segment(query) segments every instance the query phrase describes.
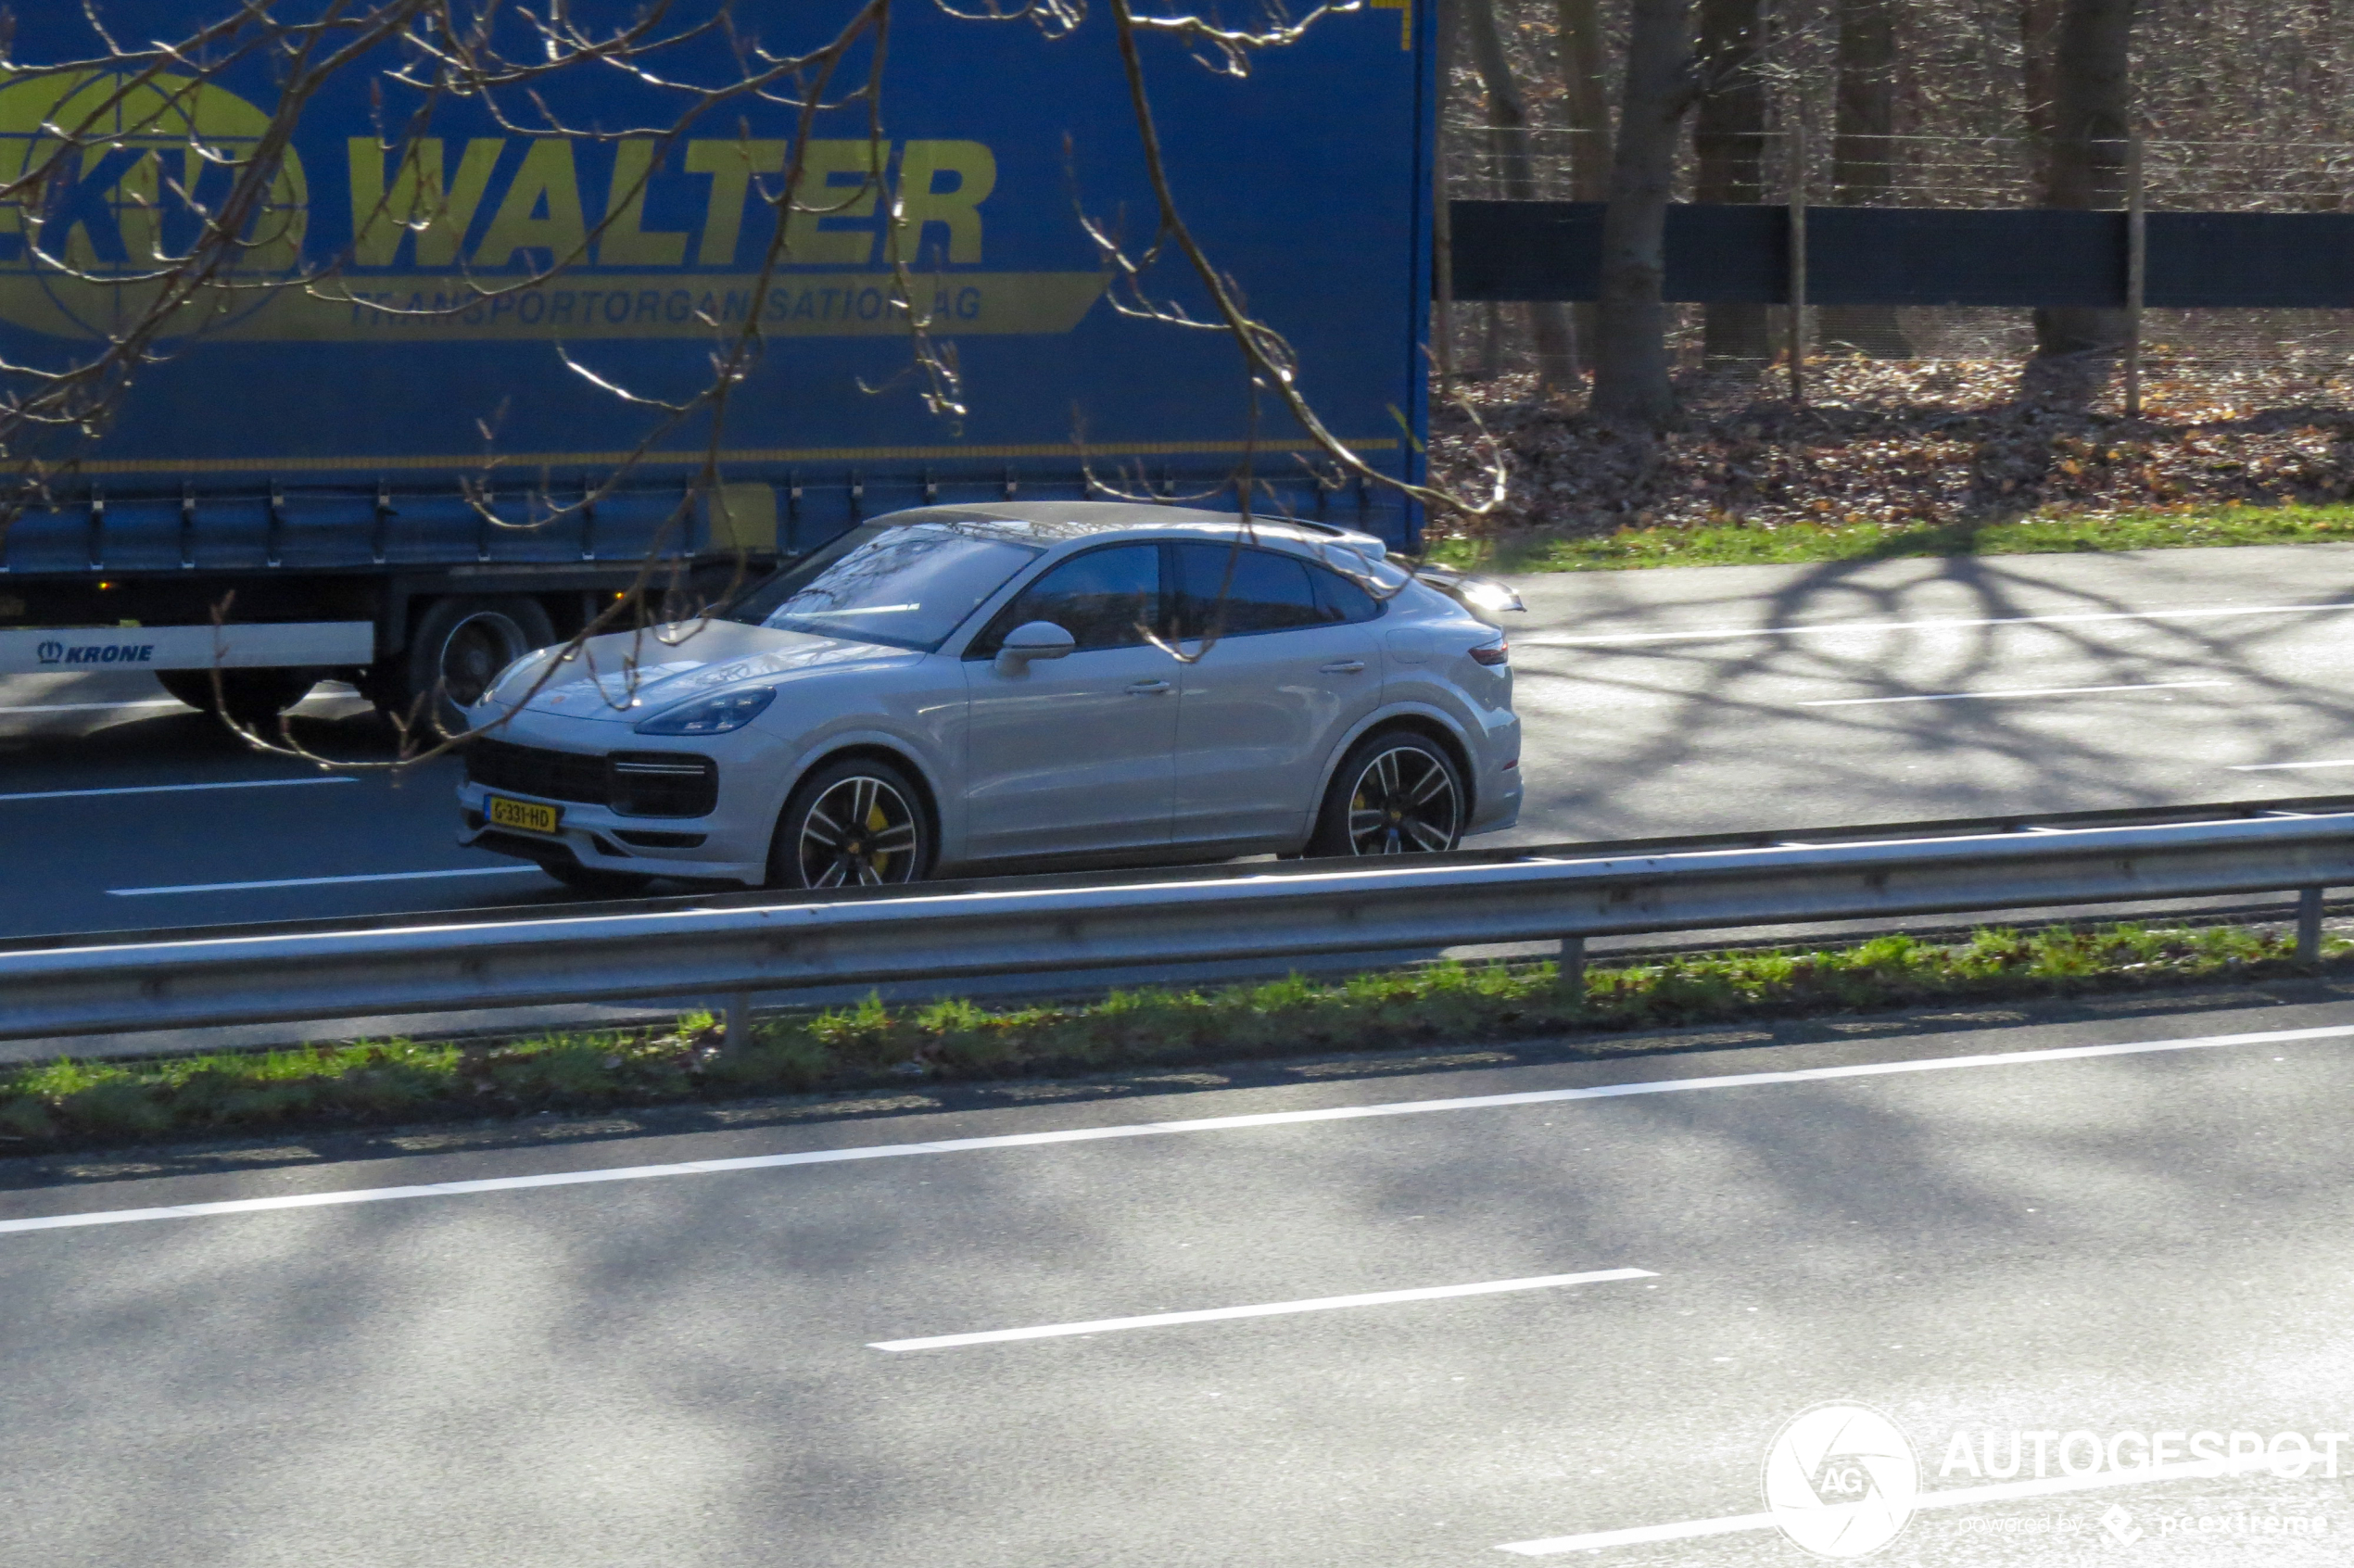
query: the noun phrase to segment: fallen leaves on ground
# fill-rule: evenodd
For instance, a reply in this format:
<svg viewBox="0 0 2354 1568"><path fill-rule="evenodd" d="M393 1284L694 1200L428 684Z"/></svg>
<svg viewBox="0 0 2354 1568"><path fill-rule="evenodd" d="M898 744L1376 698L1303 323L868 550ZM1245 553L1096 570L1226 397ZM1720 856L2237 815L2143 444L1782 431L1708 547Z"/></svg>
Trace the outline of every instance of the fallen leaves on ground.
<svg viewBox="0 0 2354 1568"><path fill-rule="evenodd" d="M1528 373L1463 386L1463 394L1507 456L1510 498L1501 515L1438 530L1485 534L1502 543L1606 534L1626 527L1873 524L1892 528L2005 520L2041 511L2089 517L2206 511L2235 505L2336 503L2354 497L2354 373L2152 360L2145 372L2143 417L2123 417L2120 370L2107 359L2029 364L1995 360L1873 360L1856 357L1808 364L1809 401L1790 402L1784 371L1766 367L1690 373L1679 379L1682 411L1672 428L1657 433L1596 419L1569 398L1541 397ZM1435 408L1431 448L1434 476L1460 493L1482 493L1475 425L1460 409L1440 400Z"/></svg>

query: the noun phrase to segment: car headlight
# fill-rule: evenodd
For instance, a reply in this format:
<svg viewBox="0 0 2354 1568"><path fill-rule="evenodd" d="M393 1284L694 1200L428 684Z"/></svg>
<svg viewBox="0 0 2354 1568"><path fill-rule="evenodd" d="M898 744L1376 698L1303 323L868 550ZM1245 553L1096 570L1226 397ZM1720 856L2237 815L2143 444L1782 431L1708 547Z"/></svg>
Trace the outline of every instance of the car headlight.
<svg viewBox="0 0 2354 1568"><path fill-rule="evenodd" d="M634 725L635 732L644 734L694 736L723 734L742 727L764 711L775 698L774 688L763 688L747 690L725 692L691 701Z"/></svg>

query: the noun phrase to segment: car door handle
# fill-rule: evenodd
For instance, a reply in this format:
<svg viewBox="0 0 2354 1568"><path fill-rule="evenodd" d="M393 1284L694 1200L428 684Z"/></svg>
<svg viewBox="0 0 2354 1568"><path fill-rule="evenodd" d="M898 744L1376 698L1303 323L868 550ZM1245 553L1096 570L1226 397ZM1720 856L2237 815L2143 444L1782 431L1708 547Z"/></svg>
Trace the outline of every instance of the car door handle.
<svg viewBox="0 0 2354 1568"><path fill-rule="evenodd" d="M1125 689L1131 694L1154 694L1164 693L1171 689L1171 683L1163 679L1153 679L1130 684Z"/></svg>
<svg viewBox="0 0 2354 1568"><path fill-rule="evenodd" d="M1320 667L1320 673L1334 674L1348 674L1359 673L1364 670L1366 666L1364 661L1352 659L1325 664Z"/></svg>

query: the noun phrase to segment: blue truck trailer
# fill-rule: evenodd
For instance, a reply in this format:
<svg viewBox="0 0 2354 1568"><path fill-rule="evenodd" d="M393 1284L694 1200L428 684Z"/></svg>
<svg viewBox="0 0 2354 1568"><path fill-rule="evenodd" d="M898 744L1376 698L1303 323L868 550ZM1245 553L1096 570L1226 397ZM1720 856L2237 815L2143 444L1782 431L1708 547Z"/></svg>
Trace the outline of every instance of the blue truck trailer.
<svg viewBox="0 0 2354 1568"><path fill-rule="evenodd" d="M1334 477L1276 401L1252 398L1232 338L1125 313L1082 215L1144 248L1156 210L1110 17L1092 13L1067 34L897 0L875 95L848 91L873 64L871 35L841 63L828 106L805 121L784 90L704 107L661 80L725 82L740 72L747 37L774 54L814 47L853 15L851 0L773 0L720 13L713 0L665 12L681 41L642 72L586 60L511 89L435 94L424 51L394 42L335 74L303 103L232 279L169 323L152 356L68 448L19 428L10 457L48 464L0 543L0 674L145 667L200 703L216 670L247 711L275 711L328 676L351 679L388 708L576 630L656 563L657 596L672 613L876 513L926 502L1099 495L1105 481L1187 496L1232 489L1247 449L1262 505L1412 541L1417 516L1392 490ZM1172 186L1187 221L1255 313L1287 336L1323 423L1386 475L1422 477L1431 232L1432 22L1420 0L1378 0L1257 54L1247 75L1209 70L1185 41L1147 33L1142 57ZM91 16L117 41L184 38L238 10L226 0L97 0L19 10L0 113L0 360L38 373L87 361L140 306L141 279L180 252L230 165L281 119L282 55L217 41L173 61L109 61ZM692 398L747 316L761 346L717 427L627 400ZM961 374L962 413L928 406L894 275ZM780 264L763 276L776 182L790 163L838 210L792 215ZM1151 283L1197 315L1208 308L1179 258L1164 258ZM636 15L616 3L563 13L588 32Z"/></svg>

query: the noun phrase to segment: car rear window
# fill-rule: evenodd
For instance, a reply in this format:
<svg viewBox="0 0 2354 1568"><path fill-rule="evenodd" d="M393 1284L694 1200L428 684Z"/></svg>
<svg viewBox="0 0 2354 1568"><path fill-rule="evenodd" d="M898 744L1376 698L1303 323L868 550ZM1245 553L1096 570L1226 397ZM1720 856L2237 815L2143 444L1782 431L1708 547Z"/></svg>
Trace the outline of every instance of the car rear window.
<svg viewBox="0 0 2354 1568"><path fill-rule="evenodd" d="M1214 629L1221 635L1245 635L1373 619L1380 611L1372 595L1336 574L1286 553L1253 548L1189 543L1176 546L1179 563L1180 636L1196 639Z"/></svg>
<svg viewBox="0 0 2354 1568"><path fill-rule="evenodd" d="M1315 588L1319 606L1330 622L1357 623L1375 619L1382 612L1381 603L1364 588L1337 572L1311 565L1309 570Z"/></svg>

